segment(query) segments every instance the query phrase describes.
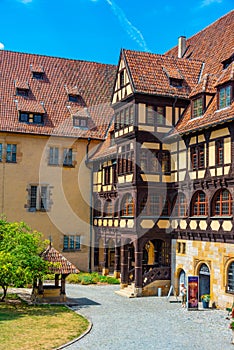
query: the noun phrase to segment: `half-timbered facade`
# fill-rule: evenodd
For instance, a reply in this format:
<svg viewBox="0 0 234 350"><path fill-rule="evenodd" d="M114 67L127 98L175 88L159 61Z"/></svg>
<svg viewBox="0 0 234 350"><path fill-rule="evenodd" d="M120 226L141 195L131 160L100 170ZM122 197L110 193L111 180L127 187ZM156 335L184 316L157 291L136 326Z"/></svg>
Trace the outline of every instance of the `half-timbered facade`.
<svg viewBox="0 0 234 350"><path fill-rule="evenodd" d="M160 287L165 295L172 284L176 290L181 282L186 282L187 275L200 275L200 294L211 294L212 301L223 306L232 302L234 289L233 187L234 183L233 160L234 125L233 120L234 71L233 52L234 12L232 11L188 40L183 37L179 38L179 46L162 55L125 50L121 50L111 103L115 113L115 120L110 130L109 137L92 159L94 168L93 185L94 210L93 220L96 243L94 265L105 273L113 271L117 277L121 274L121 288L127 287L129 283L134 282L132 289L128 288L131 294L136 296L156 294Z"/></svg>

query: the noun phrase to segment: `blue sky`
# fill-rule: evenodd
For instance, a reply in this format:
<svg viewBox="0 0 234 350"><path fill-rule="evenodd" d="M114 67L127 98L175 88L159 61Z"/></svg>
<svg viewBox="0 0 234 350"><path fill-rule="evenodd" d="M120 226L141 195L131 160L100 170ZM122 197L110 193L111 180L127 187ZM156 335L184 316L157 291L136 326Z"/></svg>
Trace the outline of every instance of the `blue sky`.
<svg viewBox="0 0 234 350"><path fill-rule="evenodd" d="M24 52L94 61L105 63L117 64L120 48L126 48L136 50L148 51L156 53L163 53L177 44L177 40L180 35L191 36L233 9L233 0L197 0L193 1L183 0L170 0L166 1L148 0L141 1L137 0L0 0L0 48L3 47L7 50Z"/></svg>

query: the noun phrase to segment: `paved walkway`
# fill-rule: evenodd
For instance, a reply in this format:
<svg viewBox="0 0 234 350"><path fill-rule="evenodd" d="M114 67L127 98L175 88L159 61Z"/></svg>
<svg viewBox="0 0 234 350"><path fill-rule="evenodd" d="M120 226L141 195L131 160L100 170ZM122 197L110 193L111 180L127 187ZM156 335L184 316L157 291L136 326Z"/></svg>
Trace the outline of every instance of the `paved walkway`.
<svg viewBox="0 0 234 350"><path fill-rule="evenodd" d="M115 294L114 291L119 289L119 286L94 286L66 285L67 296L73 298L78 298L79 306L74 307L78 312L87 317L93 322L93 327L90 333L76 343L67 347L66 350L150 350L212 350L234 350L234 345L231 345L231 331L228 327L230 321L226 320L227 312L219 310L186 311L179 303L169 303L165 297L153 297L129 299Z"/></svg>

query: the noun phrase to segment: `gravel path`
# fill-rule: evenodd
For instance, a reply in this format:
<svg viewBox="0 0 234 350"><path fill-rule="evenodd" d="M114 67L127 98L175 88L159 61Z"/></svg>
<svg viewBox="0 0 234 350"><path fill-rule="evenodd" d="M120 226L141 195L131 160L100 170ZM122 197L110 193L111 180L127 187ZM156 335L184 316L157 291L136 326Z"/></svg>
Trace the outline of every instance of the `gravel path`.
<svg viewBox="0 0 234 350"><path fill-rule="evenodd" d="M67 347L66 350L120 350L124 349L131 350L185 350L189 349L198 350L234 350L234 345L231 344L231 331L228 327L230 321L226 320L227 312L220 310L211 310L187 311L187 309L181 308L181 304L168 302L166 297L153 297L129 299L115 294L114 291L119 289L119 286L94 286L66 285L67 297L74 298L78 298L78 302L79 306L73 307L77 311L91 320L93 324L91 332L77 342Z"/></svg>

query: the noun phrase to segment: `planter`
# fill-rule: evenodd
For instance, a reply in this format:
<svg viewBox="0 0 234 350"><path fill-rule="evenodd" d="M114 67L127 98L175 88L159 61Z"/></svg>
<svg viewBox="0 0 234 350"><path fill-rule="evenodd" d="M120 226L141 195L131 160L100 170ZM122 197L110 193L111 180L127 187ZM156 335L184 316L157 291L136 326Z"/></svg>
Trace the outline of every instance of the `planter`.
<svg viewBox="0 0 234 350"><path fill-rule="evenodd" d="M202 304L204 309L205 309L209 308L209 301L206 301L202 300Z"/></svg>

